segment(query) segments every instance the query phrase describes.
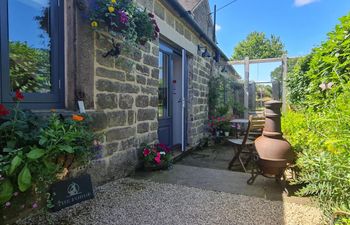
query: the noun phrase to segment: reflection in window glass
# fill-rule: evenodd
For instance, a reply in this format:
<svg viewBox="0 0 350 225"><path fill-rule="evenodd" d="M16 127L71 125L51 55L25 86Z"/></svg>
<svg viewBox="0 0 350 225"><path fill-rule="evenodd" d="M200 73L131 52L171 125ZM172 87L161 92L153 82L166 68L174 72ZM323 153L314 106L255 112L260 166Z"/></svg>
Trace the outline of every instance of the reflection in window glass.
<svg viewBox="0 0 350 225"><path fill-rule="evenodd" d="M9 36L10 78L12 91L19 89L24 92L35 93L47 93L51 91L51 78L50 55L51 50L50 35L50 7L49 9L50 0L10 0L8 3L9 27Z"/></svg>
<svg viewBox="0 0 350 225"><path fill-rule="evenodd" d="M159 118L163 118L169 116L167 115L168 109L168 72L169 56L161 52L160 51L159 62L159 89L158 114Z"/></svg>

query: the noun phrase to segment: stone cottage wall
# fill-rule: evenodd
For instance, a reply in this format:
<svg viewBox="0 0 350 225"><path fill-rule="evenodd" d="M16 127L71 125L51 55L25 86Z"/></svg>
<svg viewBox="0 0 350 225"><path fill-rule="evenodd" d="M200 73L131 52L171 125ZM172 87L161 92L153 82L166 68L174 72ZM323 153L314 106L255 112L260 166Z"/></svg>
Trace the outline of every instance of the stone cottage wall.
<svg viewBox="0 0 350 225"><path fill-rule="evenodd" d="M189 68L191 68L189 74L189 82L188 117L188 141L191 146L196 146L204 137L208 136L207 128L208 114L208 97L209 89L208 84L211 77L212 77L211 68L212 63L207 59L205 59L200 56L193 56L189 61Z"/></svg>
<svg viewBox="0 0 350 225"><path fill-rule="evenodd" d="M102 56L113 47L108 34L94 32L93 39L94 69L93 84L94 107L90 112L95 121L95 129L104 136L103 147L101 158L94 160L88 171L92 176L94 183L104 182L110 179L123 177L133 172L138 165L140 153L138 149L141 143L151 143L157 141L158 137L157 131L158 127L157 119L159 70L158 60L159 54L159 41L155 41L139 48L133 48L128 51L124 48L119 58ZM188 118L188 142L190 147L197 145L203 137L207 136L206 126L208 115L208 83L212 73L213 59L203 58L197 54L189 56L188 97L189 95L187 112ZM137 0L137 2L148 10L154 12L158 18L166 22L178 33L196 45L207 46L204 42L175 13L169 10L158 0ZM208 48L214 56L213 49Z"/></svg>
<svg viewBox="0 0 350 225"><path fill-rule="evenodd" d="M123 46L121 55L117 58L113 57L104 57L102 56L112 48L111 38L107 34L95 32L94 36L95 62L94 90L95 96L95 111L91 114L95 121L95 127L99 133L103 134L103 151L100 159L95 160L91 172L95 181L98 182L117 177L123 177L131 173L137 167L139 158L138 149L141 143L151 143L157 141L157 132L158 126L157 117L158 95L158 78L159 72L158 65L159 43L155 41L139 48L134 48L128 49Z"/></svg>

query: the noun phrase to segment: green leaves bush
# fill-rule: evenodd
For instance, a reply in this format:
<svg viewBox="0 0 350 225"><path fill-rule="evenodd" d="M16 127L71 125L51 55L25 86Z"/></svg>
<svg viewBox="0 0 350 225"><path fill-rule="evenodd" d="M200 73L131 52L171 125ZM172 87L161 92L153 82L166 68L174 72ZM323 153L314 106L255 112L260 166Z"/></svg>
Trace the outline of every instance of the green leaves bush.
<svg viewBox="0 0 350 225"><path fill-rule="evenodd" d="M80 165L87 162L91 157L93 153L93 146L98 138L90 128L88 117L84 116L75 115L71 118L65 118L54 113L44 119L40 119L28 111L19 110L18 104L11 111L10 115L0 116L0 205L12 199L14 193L19 191L21 192L34 191L36 195L41 195L46 193L48 186L59 178L58 175L73 164Z"/></svg>
<svg viewBox="0 0 350 225"><path fill-rule="evenodd" d="M339 208L350 212L350 81L350 14L340 19L341 23L328 35L328 40L319 47L314 49L310 55L300 60L288 80L289 94L289 100L294 111L289 111L283 118L283 131L293 146L294 151L298 153L297 165L300 169L298 182L306 185L300 191L300 195L312 195L317 199L325 213L329 216Z"/></svg>

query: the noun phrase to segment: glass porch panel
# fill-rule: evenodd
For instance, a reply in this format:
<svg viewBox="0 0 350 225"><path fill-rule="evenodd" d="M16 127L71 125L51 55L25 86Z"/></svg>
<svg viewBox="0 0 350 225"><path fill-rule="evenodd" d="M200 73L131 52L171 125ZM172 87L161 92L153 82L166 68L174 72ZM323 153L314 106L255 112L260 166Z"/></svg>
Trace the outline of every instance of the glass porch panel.
<svg viewBox="0 0 350 225"><path fill-rule="evenodd" d="M51 82L51 49L50 26L50 0L10 0L8 3L8 12L9 46L10 82L12 90L20 90L27 93L47 93L51 92L52 85Z"/></svg>
<svg viewBox="0 0 350 225"><path fill-rule="evenodd" d="M166 118L169 116L168 113L169 111L168 106L169 98L168 93L169 93L168 89L169 77L169 57L168 55L161 52L160 51L159 60L159 85L158 90L159 88L158 113L158 117L161 118Z"/></svg>

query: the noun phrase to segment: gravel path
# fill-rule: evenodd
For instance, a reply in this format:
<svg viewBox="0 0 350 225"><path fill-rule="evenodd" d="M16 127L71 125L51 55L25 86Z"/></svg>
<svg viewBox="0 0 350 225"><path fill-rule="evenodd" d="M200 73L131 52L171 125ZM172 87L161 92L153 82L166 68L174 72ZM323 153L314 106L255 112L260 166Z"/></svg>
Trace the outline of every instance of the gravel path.
<svg viewBox="0 0 350 225"><path fill-rule="evenodd" d="M51 224L64 225L112 225L116 224L129 225L127 224L144 225L198 225L214 224L223 225L276 225L280 224L287 225L297 224L306 225L310 224L314 225L321 224L321 214L319 210L313 207L276 201L270 201L258 198L204 190L177 185L167 184L161 184L127 178L112 182L97 188L95 199L83 203L50 215L46 217L42 216L36 216L21 222L20 224L24 224L47 225Z"/></svg>

